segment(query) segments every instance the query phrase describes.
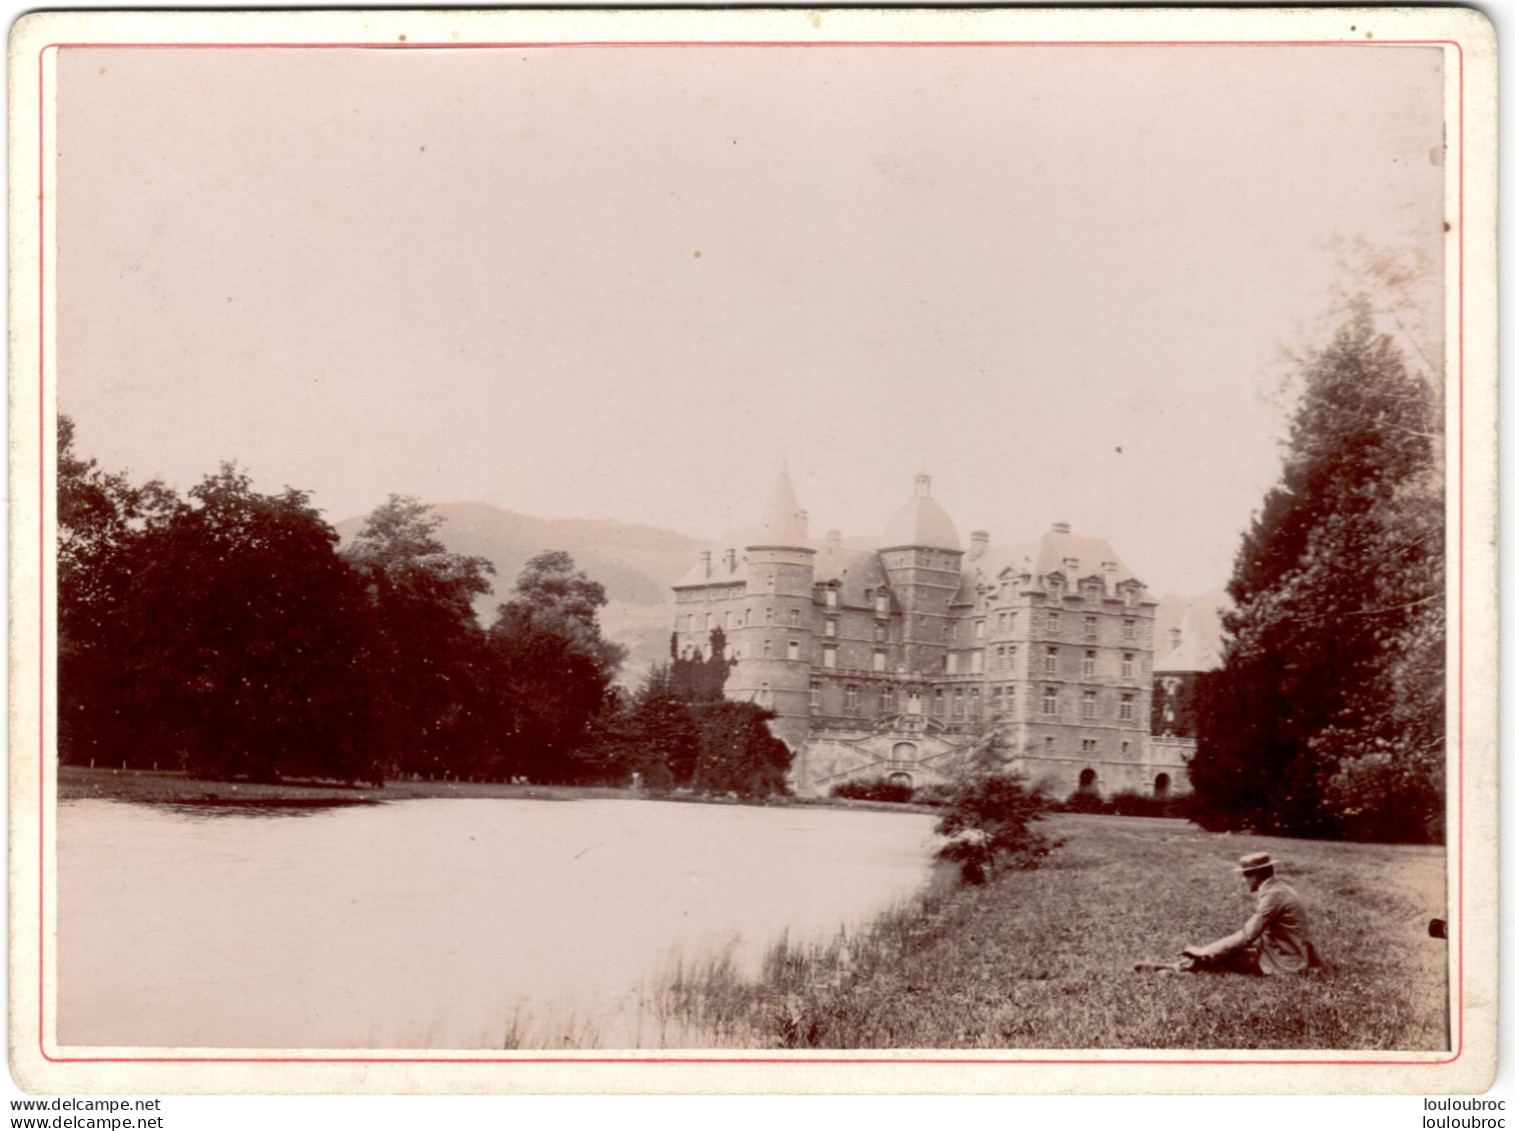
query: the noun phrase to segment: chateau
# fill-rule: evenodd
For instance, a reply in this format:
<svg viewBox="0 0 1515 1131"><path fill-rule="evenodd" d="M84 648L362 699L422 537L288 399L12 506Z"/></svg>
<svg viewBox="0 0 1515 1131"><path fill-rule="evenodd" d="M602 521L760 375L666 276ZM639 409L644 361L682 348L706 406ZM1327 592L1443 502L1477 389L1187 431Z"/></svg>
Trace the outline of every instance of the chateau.
<svg viewBox="0 0 1515 1131"><path fill-rule="evenodd" d="M1075 533L1061 522L1030 543L999 548L977 530L964 550L953 520L931 496L930 477L917 475L914 494L895 512L876 548L849 547L835 530L814 544L785 467L757 526L724 537L675 586L674 658L723 663L726 698L754 701L776 712L771 730L796 753L792 784L800 794L823 795L845 780L888 778L916 786L951 780L964 760L994 735L1014 768L1053 793L1136 791L1149 794L1187 791L1188 740L1151 739L1155 603L1104 539Z"/></svg>

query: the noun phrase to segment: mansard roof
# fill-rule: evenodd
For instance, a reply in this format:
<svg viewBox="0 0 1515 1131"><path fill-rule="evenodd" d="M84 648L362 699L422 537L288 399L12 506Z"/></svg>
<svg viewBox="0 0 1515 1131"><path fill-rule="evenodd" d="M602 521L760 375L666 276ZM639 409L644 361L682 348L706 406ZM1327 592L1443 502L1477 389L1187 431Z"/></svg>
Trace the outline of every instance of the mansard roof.
<svg viewBox="0 0 1515 1131"><path fill-rule="evenodd" d="M1090 576L1102 578L1111 587L1129 581L1139 581L1103 537L1073 534L1064 524L1057 524L1036 541L1012 548L1004 567L1021 576L1045 577L1054 573L1060 574L1070 586Z"/></svg>

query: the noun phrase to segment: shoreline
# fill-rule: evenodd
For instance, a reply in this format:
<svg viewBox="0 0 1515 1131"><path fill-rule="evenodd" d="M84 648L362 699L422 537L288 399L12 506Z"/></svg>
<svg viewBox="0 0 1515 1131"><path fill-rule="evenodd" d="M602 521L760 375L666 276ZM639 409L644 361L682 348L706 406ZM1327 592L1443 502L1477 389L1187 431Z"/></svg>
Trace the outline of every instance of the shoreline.
<svg viewBox="0 0 1515 1131"><path fill-rule="evenodd" d="M930 806L833 798L803 798L787 796L748 800L693 793L657 793L618 787L395 779L380 787L324 781L295 780L271 783L193 778L180 771L168 771L60 766L57 772L57 800L101 800L169 806L232 806L252 808L310 808L356 806L425 799L537 800L546 801L603 800L652 801L769 807L803 806L858 811L927 814L938 812Z"/></svg>

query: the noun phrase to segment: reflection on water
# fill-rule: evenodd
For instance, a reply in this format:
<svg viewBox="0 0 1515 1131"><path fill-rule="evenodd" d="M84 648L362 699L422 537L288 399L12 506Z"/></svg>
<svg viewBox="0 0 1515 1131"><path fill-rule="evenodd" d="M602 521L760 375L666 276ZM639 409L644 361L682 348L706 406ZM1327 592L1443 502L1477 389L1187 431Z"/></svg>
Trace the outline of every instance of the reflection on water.
<svg viewBox="0 0 1515 1131"><path fill-rule="evenodd" d="M219 799L215 801L157 802L126 802L130 804L142 805L153 811L170 811L191 819L212 819L232 817L298 817L345 807L377 805L381 802L365 799L270 799L249 798L237 800Z"/></svg>
<svg viewBox="0 0 1515 1131"><path fill-rule="evenodd" d="M695 959L728 949L748 969L787 930L792 938L822 938L844 923L860 923L917 890L927 877L931 818L917 815L598 800L546 806L530 800L413 800L387 806L283 810L304 820L206 819L205 806L167 809L88 800L60 804L58 839L58 1037L63 1044L194 1048L500 1048L525 1029L528 1043L559 1043L571 1029L606 1047L660 1042L645 1030L638 988L677 955ZM275 812L236 807L239 818Z"/></svg>

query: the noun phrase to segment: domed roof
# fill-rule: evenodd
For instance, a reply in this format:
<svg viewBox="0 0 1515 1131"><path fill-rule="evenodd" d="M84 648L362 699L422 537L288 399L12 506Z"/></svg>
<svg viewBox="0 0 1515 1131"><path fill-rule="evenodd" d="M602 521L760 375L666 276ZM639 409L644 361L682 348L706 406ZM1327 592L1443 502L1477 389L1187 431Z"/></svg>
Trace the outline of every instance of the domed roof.
<svg viewBox="0 0 1515 1131"><path fill-rule="evenodd" d="M882 540L882 547L921 547L952 550L960 550L960 542L955 524L945 511L930 495L931 481L929 475L921 474L916 477L916 494L891 517Z"/></svg>

